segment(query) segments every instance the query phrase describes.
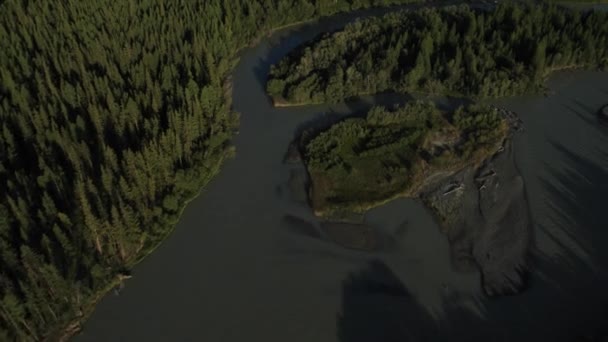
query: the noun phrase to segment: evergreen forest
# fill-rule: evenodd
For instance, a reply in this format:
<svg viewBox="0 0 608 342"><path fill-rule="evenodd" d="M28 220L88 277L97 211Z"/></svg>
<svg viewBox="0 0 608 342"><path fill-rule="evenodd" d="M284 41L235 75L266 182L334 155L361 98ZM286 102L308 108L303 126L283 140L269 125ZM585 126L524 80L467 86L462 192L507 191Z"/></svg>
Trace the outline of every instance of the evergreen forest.
<svg viewBox="0 0 608 342"><path fill-rule="evenodd" d="M402 0L173 0L79 1L5 0L0 3L0 195L0 341L59 340L77 331L101 296L129 275L129 269L155 247L170 233L184 206L217 172L223 160L232 153L230 139L238 124L238 116L230 110L230 83L228 77L236 61L237 51L273 28L338 12L376 5L386 5L413 1Z"/></svg>
<svg viewBox="0 0 608 342"><path fill-rule="evenodd" d="M608 13L604 11L590 11L584 12L550 4L503 2L494 10L478 9L465 5L397 12L358 21L337 32L325 34L312 43L304 45L272 67L266 89L277 105L335 102L359 95L387 92L439 94L480 98L509 96L541 91L547 75L554 71L573 68L608 68Z"/></svg>

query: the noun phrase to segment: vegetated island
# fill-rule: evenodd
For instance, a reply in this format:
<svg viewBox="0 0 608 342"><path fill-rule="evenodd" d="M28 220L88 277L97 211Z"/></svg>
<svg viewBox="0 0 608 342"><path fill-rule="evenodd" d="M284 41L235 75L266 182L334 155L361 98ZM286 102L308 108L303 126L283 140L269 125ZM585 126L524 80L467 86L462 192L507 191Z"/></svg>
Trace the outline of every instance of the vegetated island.
<svg viewBox="0 0 608 342"><path fill-rule="evenodd" d="M515 163L513 148L513 135L524 128L515 113L500 109L509 124L509 131L500 148L478 165L470 165L452 175L427 186L420 193L420 198L433 212L438 219L443 232L449 239L452 263L457 270L468 271L479 269L483 288L488 295L505 295L517 293L527 286L528 262L528 252L532 238L532 222L524 182Z"/></svg>
<svg viewBox="0 0 608 342"><path fill-rule="evenodd" d="M402 11L355 22L336 32L323 35L316 40L297 49L271 68L267 89L276 106L282 106L334 102L361 95L386 92L439 94L476 98L497 97L540 92L547 75L554 71L575 68L606 68L608 64L608 13L599 11L583 12L554 5L525 4L510 2L498 5L493 11L472 8L465 5L442 8L429 8L416 11Z"/></svg>
<svg viewBox="0 0 608 342"><path fill-rule="evenodd" d="M477 104L451 113L442 113L428 103L414 103L393 110L374 108L363 118L347 119L318 134L303 134L299 143L301 155L310 176L309 199L314 212L334 224L340 223L338 233L328 232L336 241L350 247L371 248L374 239L369 229L352 229L349 236L343 222L352 212L361 212L400 196L418 197L434 212L450 242L453 264L460 270L480 269L484 291L492 296L517 292L525 285L527 264L526 259L531 233L531 222L524 184L513 159L511 136L520 126L516 114ZM494 10L473 8L466 5L398 12L358 21L339 31L322 35L314 41L299 47L271 68L266 88L276 107L340 101L362 95L392 92L446 95L473 98L490 98L540 92L547 77L553 71L576 68L607 68L608 62L608 13L596 11L583 12L549 4L525 4L511 2L499 4Z"/></svg>
<svg viewBox="0 0 608 342"><path fill-rule="evenodd" d="M324 218L323 226L330 237L340 244L352 248L373 249L375 242L373 231L363 223L351 221L352 213L360 213L398 197L420 198L433 211L450 242L453 264L461 271L481 270L484 291L490 295L517 293L525 284L526 260L531 231L528 208L522 181L512 158L511 137L521 126L516 114L492 106L475 104L460 107L453 111L441 111L431 102L415 101L396 108L374 107L362 117L347 118L319 132L305 131L291 150L291 158L297 151L309 174L309 201L316 215Z"/></svg>
<svg viewBox="0 0 608 342"><path fill-rule="evenodd" d="M301 147L304 162L310 176L310 201L316 215L331 218L354 212L360 213L400 196L415 197L429 180L442 178L471 164L477 165L500 148L508 133L508 124L497 109L489 106L475 105L459 108L453 112L443 112L437 109L433 103L419 101L392 109L374 107L363 117L348 118L313 137L304 134Z"/></svg>

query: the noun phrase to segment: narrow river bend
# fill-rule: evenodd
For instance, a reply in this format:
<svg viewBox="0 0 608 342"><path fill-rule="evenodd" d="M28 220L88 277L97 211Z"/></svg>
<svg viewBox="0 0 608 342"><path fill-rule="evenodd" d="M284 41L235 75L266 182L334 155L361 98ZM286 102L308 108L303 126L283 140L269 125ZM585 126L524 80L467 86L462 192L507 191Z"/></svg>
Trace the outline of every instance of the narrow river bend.
<svg viewBox="0 0 608 342"><path fill-rule="evenodd" d="M554 94L548 97L534 96L500 100L495 103L519 114L527 130L515 140L517 162L526 183L535 229L534 267L528 289L521 295L496 299L484 298L479 285L479 274L458 274L451 269L447 241L424 206L413 200L398 200L371 211L366 219L386 240L381 249L374 252L351 251L329 242L324 237L307 206L290 192L290 177L295 174L293 167L282 163L287 147L299 129L328 112L341 116L392 98L364 98L353 104L273 109L263 89L268 67L298 45L322 32L331 31L362 14L339 16L277 32L256 46L244 51L234 74L234 109L241 113L240 133L234 139L238 155L226 163L220 173L186 209L173 235L135 269L133 276L119 296L109 295L102 301L76 341L227 341L351 342L471 340L522 341L570 341L576 336L603 333L597 329L608 324L608 226L605 213L608 190L608 128L597 124L595 112L608 101L608 72L572 72L556 74L548 83ZM382 11L364 11L366 16Z"/></svg>

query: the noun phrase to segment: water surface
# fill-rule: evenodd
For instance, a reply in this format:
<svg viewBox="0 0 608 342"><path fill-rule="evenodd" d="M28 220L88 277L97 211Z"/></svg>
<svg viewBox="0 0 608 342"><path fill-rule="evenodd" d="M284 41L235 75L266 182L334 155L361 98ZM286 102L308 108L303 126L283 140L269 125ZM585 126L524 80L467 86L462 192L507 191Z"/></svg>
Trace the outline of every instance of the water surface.
<svg viewBox="0 0 608 342"><path fill-rule="evenodd" d="M399 199L370 212L365 219L380 233L384 242L379 250L368 252L345 249L328 241L306 205L290 194L290 179L295 167L282 163L287 147L297 132L314 121L347 114L373 105L402 99L370 97L353 104L274 109L265 94L263 83L270 64L318 33L335 29L354 17L346 15L279 32L244 53L234 73L234 108L241 113L240 133L234 138L237 154L199 196L187 206L174 234L138 266L120 296L108 295L98 306L76 341L258 341L323 342L441 340L527 340L559 341L596 331L608 322L608 248L608 225L604 216L608 182L608 128L597 125L595 111L608 101L608 72L572 72L556 74L548 83L554 94L549 97L533 96L501 100L496 103L520 114L527 130L515 140L517 162L526 183L535 229L534 269L528 290L521 295L490 300L482 295L478 273L463 274L452 271L447 243L429 212L416 200Z"/></svg>

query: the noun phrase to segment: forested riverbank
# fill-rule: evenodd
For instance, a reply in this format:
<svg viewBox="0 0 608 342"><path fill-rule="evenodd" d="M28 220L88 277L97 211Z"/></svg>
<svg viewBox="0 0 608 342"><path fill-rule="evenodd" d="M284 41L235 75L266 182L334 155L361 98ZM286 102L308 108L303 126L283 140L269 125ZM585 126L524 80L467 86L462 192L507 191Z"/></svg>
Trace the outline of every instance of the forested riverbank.
<svg viewBox="0 0 608 342"><path fill-rule="evenodd" d="M575 68L608 68L608 14L600 11L581 12L554 5L508 3L499 4L496 10L489 11L463 6L444 8L430 8L418 11L404 11L358 21L337 32L325 34L315 41L297 49L272 68L267 90L277 105L334 102L360 95L388 92L415 92L483 98L539 93L547 76L554 71Z"/></svg>
<svg viewBox="0 0 608 342"><path fill-rule="evenodd" d="M130 268L163 240L170 233L184 206L217 172L223 160L232 153L230 139L238 124L238 116L232 112L224 80L235 64L237 51L271 28L357 8L412 2L407 0L295 1L261 0L174 2L156 0L117 2L110 1L49 3L41 1L9 1L1 4L0 27L0 106L1 132L0 194L0 260L3 265L0 276L0 340L35 340L64 338L77 331L103 293L128 274Z"/></svg>

